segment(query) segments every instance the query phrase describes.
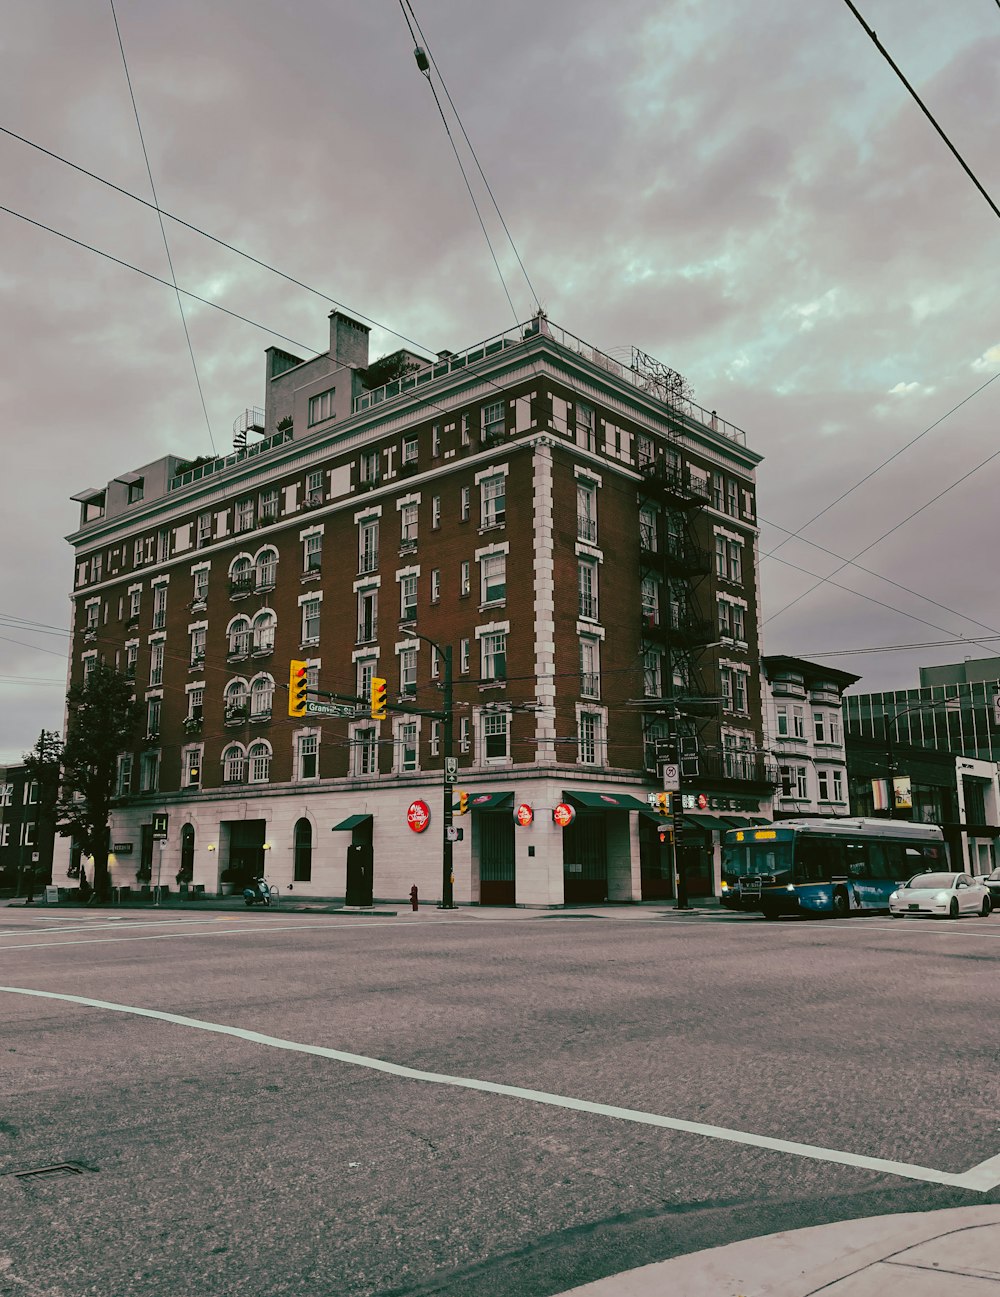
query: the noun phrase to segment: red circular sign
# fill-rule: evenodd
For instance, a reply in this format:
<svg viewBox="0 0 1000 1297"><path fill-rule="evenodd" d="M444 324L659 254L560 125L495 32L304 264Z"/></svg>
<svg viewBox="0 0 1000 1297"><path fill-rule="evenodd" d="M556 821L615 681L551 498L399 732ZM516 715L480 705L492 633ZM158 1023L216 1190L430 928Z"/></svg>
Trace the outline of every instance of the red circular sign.
<svg viewBox="0 0 1000 1297"><path fill-rule="evenodd" d="M410 829L418 833L423 832L427 827L430 821L430 808L423 800L414 800L407 809L407 822Z"/></svg>
<svg viewBox="0 0 1000 1297"><path fill-rule="evenodd" d="M575 818L576 812L572 806L566 803L559 803L554 808L552 814L553 821L561 828L567 827L572 823Z"/></svg>
<svg viewBox="0 0 1000 1297"><path fill-rule="evenodd" d="M706 809L708 805L708 799L706 795L700 794L697 799L697 804L700 809Z"/></svg>
<svg viewBox="0 0 1000 1297"><path fill-rule="evenodd" d="M517 823L522 826L527 826L531 824L533 819L534 813L530 804L522 803L516 809L515 816Z"/></svg>

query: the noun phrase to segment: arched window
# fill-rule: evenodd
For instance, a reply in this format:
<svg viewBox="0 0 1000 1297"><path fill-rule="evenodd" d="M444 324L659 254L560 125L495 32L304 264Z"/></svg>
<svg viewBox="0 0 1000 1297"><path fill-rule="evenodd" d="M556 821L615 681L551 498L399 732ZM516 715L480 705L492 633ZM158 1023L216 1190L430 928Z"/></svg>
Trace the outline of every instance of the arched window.
<svg viewBox="0 0 1000 1297"><path fill-rule="evenodd" d="M273 652L276 627L276 615L271 609L264 609L255 616L252 627L253 645L253 653L258 654L265 654Z"/></svg>
<svg viewBox="0 0 1000 1297"><path fill-rule="evenodd" d="M225 712L225 718L227 722L239 721L246 719L248 712L249 699L247 683L244 679L239 678L231 681L226 687L224 696Z"/></svg>
<svg viewBox="0 0 1000 1297"><path fill-rule="evenodd" d="M225 783L233 783L242 782L245 776L245 768L246 758L243 748L236 743L226 748L223 753L223 778Z"/></svg>
<svg viewBox="0 0 1000 1297"><path fill-rule="evenodd" d="M250 689L250 715L252 720L260 720L268 718L271 713L274 688L274 681L269 675L260 675L253 680Z"/></svg>
<svg viewBox="0 0 1000 1297"><path fill-rule="evenodd" d="M194 866L195 831L193 825L186 824L182 826L180 838L181 850L180 868L176 880L178 884L191 882L193 878Z"/></svg>
<svg viewBox="0 0 1000 1297"><path fill-rule="evenodd" d="M311 881L312 840L312 826L309 820L301 817L296 823L294 833L294 868L293 877L295 882L306 882Z"/></svg>
<svg viewBox="0 0 1000 1297"><path fill-rule="evenodd" d="M250 559L247 555L241 555L232 561L229 572L230 590L231 595L244 594L252 592L254 577L253 566Z"/></svg>
<svg viewBox="0 0 1000 1297"><path fill-rule="evenodd" d="M271 761L271 747L266 741L259 741L251 745L248 755L249 769L249 782L257 783L268 781Z"/></svg>
<svg viewBox="0 0 1000 1297"><path fill-rule="evenodd" d="M228 628L228 653L230 658L241 658L249 655L251 646L251 626L249 618L245 616L240 616L233 619Z"/></svg>
<svg viewBox="0 0 1000 1297"><path fill-rule="evenodd" d="M261 550L255 557L255 582L257 590L273 588L276 582L276 571L278 559L277 551L273 548L268 547Z"/></svg>

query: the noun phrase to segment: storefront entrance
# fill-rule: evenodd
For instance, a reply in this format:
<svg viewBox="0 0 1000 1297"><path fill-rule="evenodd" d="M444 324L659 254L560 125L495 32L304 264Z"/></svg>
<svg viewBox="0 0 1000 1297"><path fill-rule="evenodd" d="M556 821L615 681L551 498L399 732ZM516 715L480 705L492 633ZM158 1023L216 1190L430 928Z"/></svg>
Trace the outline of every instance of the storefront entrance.
<svg viewBox="0 0 1000 1297"><path fill-rule="evenodd" d="M602 811L579 811L572 823L563 830L564 900L566 904L603 902L607 899L608 889L606 814Z"/></svg>
<svg viewBox="0 0 1000 1297"><path fill-rule="evenodd" d="M662 845L659 839L658 824L664 822L662 817L652 818L644 813L638 816L641 882L641 899L646 900L674 899L672 835Z"/></svg>
<svg viewBox="0 0 1000 1297"><path fill-rule="evenodd" d="M508 810L476 810L479 838L480 905L514 905L516 897L515 878L515 828L512 812Z"/></svg>

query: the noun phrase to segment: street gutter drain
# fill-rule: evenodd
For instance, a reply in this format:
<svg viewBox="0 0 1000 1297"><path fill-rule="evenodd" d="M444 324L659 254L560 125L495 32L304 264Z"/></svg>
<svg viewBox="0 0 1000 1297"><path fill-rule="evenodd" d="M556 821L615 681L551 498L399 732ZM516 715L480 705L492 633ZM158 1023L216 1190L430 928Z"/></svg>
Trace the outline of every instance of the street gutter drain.
<svg viewBox="0 0 1000 1297"><path fill-rule="evenodd" d="M63 1163L44 1167L9 1173L11 1177L23 1180L35 1180L59 1177L70 1175L79 1175L84 1173L84 1168L72 1163Z"/></svg>

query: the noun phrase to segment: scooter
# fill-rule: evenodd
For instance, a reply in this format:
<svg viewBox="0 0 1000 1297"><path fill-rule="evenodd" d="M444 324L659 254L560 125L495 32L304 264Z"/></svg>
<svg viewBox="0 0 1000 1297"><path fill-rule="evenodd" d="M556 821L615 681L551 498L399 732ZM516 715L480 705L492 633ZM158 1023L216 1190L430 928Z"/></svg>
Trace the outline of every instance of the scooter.
<svg viewBox="0 0 1000 1297"><path fill-rule="evenodd" d="M264 877L255 879L252 887L248 887L243 890L245 904L249 907L257 903L269 906L271 902L271 897L269 885Z"/></svg>

